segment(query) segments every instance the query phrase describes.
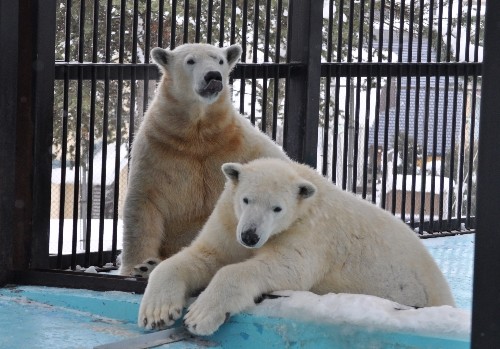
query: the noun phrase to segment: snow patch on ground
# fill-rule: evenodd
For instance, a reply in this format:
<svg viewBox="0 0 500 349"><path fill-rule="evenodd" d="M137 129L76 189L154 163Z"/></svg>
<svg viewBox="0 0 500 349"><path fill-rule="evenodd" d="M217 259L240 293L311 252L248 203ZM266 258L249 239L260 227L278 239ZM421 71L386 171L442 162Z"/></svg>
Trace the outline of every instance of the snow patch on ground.
<svg viewBox="0 0 500 349"><path fill-rule="evenodd" d="M369 330L381 330L432 336L444 338L468 339L470 337L471 315L469 311L448 306L431 307L416 309L374 296L353 294L329 294L320 296L310 292L302 291L283 291L274 293L283 297L275 299L267 299L247 311L248 313L262 316L283 317L301 321L328 324L347 324L365 327Z"/></svg>

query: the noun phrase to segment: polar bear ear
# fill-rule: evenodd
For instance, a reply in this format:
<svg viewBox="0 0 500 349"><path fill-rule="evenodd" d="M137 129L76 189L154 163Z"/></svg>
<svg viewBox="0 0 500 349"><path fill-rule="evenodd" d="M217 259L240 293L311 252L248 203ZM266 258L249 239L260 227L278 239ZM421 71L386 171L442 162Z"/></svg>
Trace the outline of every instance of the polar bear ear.
<svg viewBox="0 0 500 349"><path fill-rule="evenodd" d="M166 68L170 58L169 55L169 50L162 49L162 48L157 47L152 49L151 54L152 57L155 63L161 67Z"/></svg>
<svg viewBox="0 0 500 349"><path fill-rule="evenodd" d="M239 60L242 53L242 47L236 44L232 45L227 48L226 49L226 57L230 68L233 68Z"/></svg>
<svg viewBox="0 0 500 349"><path fill-rule="evenodd" d="M234 183L236 184L238 182L242 167L242 165L238 163L226 163L222 165L222 170L226 177Z"/></svg>
<svg viewBox="0 0 500 349"><path fill-rule="evenodd" d="M316 186L315 186L311 183L306 181L302 181L304 182L299 183L298 187L299 189L298 194L299 192L299 197L304 199L312 197L316 192Z"/></svg>

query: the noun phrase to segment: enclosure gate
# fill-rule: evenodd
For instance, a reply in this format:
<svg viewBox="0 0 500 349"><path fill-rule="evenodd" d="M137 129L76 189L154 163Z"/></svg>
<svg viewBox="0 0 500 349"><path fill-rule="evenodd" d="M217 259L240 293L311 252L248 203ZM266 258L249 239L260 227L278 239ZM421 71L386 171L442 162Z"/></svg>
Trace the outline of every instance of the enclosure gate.
<svg viewBox="0 0 500 349"><path fill-rule="evenodd" d="M0 0L0 31L4 55L0 56L1 113L8 116L0 129L1 179L0 241L2 269L0 279L36 283L101 288L142 290L144 283L104 276L83 278L64 273L31 272L26 270L75 268L114 262L120 248L120 203L125 195L127 159L134 133L154 91L159 72L150 62L149 51L154 46L173 48L185 42L206 42L221 46L236 43L243 45L243 59L232 74L233 98L241 113L282 145L293 159L310 164L345 190L352 191L399 216L424 237L470 232L475 230L476 167L485 8L483 1L467 0L386 1L382 0L327 0L323 1L277 0L168 1L162 0L23 0L16 2ZM11 274L15 268L26 272Z"/></svg>

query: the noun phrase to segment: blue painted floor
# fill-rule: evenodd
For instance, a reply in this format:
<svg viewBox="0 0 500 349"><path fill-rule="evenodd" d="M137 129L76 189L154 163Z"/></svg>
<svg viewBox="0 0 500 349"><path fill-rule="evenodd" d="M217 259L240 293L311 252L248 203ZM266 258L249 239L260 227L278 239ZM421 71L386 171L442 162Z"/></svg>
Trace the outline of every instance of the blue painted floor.
<svg viewBox="0 0 500 349"><path fill-rule="evenodd" d="M92 348L96 346L138 336L144 333L136 327L135 323L141 296L116 292L98 292L38 287L13 287L0 289L0 349L47 348L53 349L64 348ZM375 331L346 324L342 325L323 325L296 322L289 320L254 316L242 314L234 317L213 336L208 339L218 348L331 348L361 349L372 348L376 349L395 348L402 349L419 348L464 349L469 347L469 341ZM470 310L471 303L473 248L474 235L460 236L423 240L440 266L451 285L458 307ZM185 342L177 342L160 348L201 348L200 344Z"/></svg>

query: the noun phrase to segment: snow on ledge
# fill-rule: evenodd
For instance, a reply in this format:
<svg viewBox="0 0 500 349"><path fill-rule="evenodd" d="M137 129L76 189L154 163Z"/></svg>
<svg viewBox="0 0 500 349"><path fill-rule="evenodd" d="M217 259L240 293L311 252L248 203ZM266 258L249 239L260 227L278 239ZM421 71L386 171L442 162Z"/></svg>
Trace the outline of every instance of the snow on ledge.
<svg viewBox="0 0 500 349"><path fill-rule="evenodd" d="M401 305L392 301L373 296L354 294L329 294L320 296L306 291L282 291L273 293L284 297L273 299L267 299L246 311L251 314L274 317L284 317L303 322L338 324L347 324L361 326L371 330L376 330L414 334L466 340L470 339L471 319L471 313L465 310L448 306L431 307L416 309Z"/></svg>

